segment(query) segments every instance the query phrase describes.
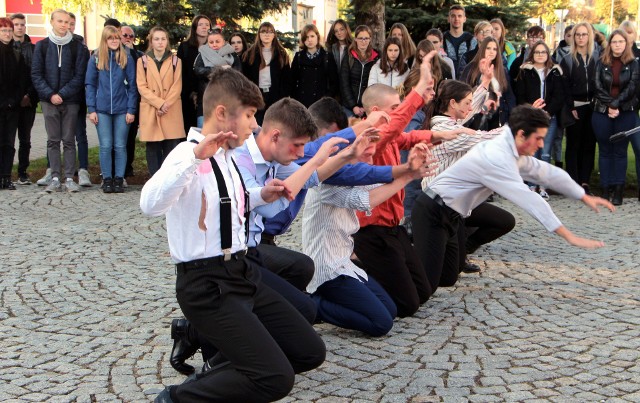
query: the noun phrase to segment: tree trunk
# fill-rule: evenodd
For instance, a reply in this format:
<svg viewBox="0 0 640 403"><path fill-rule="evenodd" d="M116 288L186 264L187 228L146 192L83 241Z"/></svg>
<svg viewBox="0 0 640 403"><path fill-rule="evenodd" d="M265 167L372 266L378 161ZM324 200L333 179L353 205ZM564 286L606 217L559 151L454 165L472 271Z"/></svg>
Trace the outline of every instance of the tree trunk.
<svg viewBox="0 0 640 403"><path fill-rule="evenodd" d="M356 25L366 25L370 27L373 33L372 42L372 46L380 51L382 50L386 36L385 25L385 5L384 0L352 0Z"/></svg>

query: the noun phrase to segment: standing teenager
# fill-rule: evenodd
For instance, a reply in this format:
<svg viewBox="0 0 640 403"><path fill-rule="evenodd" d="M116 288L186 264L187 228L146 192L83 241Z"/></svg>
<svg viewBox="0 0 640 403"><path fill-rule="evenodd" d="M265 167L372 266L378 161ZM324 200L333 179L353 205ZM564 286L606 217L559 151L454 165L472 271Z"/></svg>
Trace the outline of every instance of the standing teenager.
<svg viewBox="0 0 640 403"><path fill-rule="evenodd" d="M291 66L292 84L292 97L300 102L307 108L324 96L333 96L335 91L335 87L331 81L329 72L331 71L330 62L328 53L320 44L320 35L316 25L310 24L304 27L300 34L300 51L296 52Z"/></svg>
<svg viewBox="0 0 640 403"><path fill-rule="evenodd" d="M150 32L148 39L150 47L146 54L139 59L137 65L137 84L141 99L140 110L140 140L146 142L146 152L147 164L150 175L155 174L171 150L184 139L185 133L183 124L182 105L180 98L182 87L182 61L171 53L168 31L161 27L153 27Z"/></svg>
<svg viewBox="0 0 640 403"><path fill-rule="evenodd" d="M355 29L355 40L349 48L348 54L344 57L341 65L340 78L340 86L342 103L350 115L358 117L363 117L365 113L362 102L362 96L368 85L369 74L373 66L379 58L379 52L373 48L371 44L372 32L368 26L360 25Z"/></svg>

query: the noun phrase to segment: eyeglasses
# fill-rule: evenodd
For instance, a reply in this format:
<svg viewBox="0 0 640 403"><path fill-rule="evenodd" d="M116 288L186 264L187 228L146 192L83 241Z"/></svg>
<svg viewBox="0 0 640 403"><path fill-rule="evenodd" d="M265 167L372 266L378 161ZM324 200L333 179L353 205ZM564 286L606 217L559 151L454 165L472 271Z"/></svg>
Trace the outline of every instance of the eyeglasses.
<svg viewBox="0 0 640 403"><path fill-rule="evenodd" d="M536 55L548 55L548 52L546 51L534 51L533 54Z"/></svg>
<svg viewBox="0 0 640 403"><path fill-rule="evenodd" d="M135 38L135 35L134 34L122 33L121 35L122 37L131 39Z"/></svg>
<svg viewBox="0 0 640 403"><path fill-rule="evenodd" d="M264 30L259 32L261 34L275 34L275 31L271 30Z"/></svg>
<svg viewBox="0 0 640 403"><path fill-rule="evenodd" d="M575 33L574 36L577 37L588 37L588 33Z"/></svg>
<svg viewBox="0 0 640 403"><path fill-rule="evenodd" d="M490 28L489 30L485 30L478 32L486 36L492 35L492 31Z"/></svg>
<svg viewBox="0 0 640 403"><path fill-rule="evenodd" d="M357 38L356 39L356 40L364 42L370 41L371 38L369 37L359 37Z"/></svg>
<svg viewBox="0 0 640 403"><path fill-rule="evenodd" d="M13 30L11 29L0 29L0 33L7 34L9 34L13 32Z"/></svg>

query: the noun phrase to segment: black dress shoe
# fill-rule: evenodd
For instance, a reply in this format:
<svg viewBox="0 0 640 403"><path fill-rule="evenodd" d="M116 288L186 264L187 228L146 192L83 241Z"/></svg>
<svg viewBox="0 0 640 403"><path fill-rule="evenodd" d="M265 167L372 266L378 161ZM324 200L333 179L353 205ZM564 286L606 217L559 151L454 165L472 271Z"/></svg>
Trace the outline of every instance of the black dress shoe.
<svg viewBox="0 0 640 403"><path fill-rule="evenodd" d="M478 273L481 272L481 268L477 265L467 260L466 259L462 272L470 274L474 273Z"/></svg>
<svg viewBox="0 0 640 403"><path fill-rule="evenodd" d="M188 336L188 328L190 325L186 319L173 319L171 326L171 337L174 341L170 359L171 366L177 371L185 375L189 375L195 372L194 367L184 362L194 355L198 349L198 344L191 341Z"/></svg>

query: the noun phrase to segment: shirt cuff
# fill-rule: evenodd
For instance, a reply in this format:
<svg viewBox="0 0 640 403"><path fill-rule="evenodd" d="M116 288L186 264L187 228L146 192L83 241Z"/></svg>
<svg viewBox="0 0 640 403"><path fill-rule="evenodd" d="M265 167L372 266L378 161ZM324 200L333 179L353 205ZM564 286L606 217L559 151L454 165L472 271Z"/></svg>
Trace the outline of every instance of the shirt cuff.
<svg viewBox="0 0 640 403"><path fill-rule="evenodd" d="M255 187L257 188L253 188L247 189L249 193L250 197L249 200L250 204L250 208L253 210L254 208L259 206L266 205L267 203L261 196L261 191L262 187Z"/></svg>

